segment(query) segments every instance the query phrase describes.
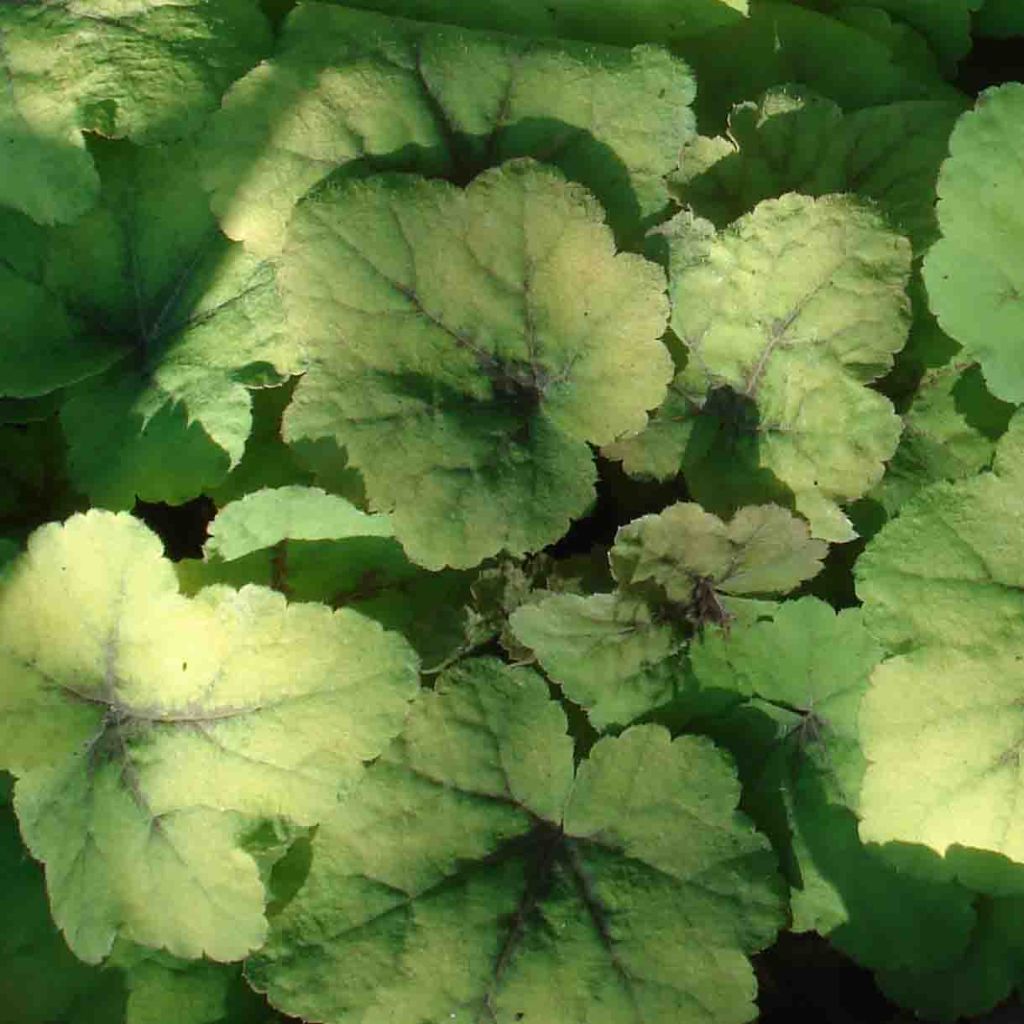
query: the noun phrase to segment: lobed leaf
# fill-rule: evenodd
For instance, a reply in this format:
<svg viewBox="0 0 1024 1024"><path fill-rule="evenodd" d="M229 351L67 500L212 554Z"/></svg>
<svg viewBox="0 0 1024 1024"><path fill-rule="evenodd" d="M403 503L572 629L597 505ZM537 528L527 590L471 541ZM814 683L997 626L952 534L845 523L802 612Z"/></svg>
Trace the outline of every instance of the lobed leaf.
<svg viewBox="0 0 1024 1024"><path fill-rule="evenodd" d="M861 496L878 480L898 441L900 424L887 398L864 386L882 374L906 339L910 307L905 290L910 270L910 244L886 227L876 213L849 197L831 196L815 199L791 194L761 203L754 212L716 236L709 225L682 213L670 231L672 328L686 346L688 361L671 386L669 397L643 433L604 448L607 456L623 460L627 473L665 478L682 471L696 500L714 513L767 499L791 504L809 521L813 537L842 542L856 535L840 504Z"/></svg>
<svg viewBox="0 0 1024 1024"><path fill-rule="evenodd" d="M308 339L309 366L284 417L284 439L333 437L363 476L370 508L391 513L395 533L413 560L429 568L470 567L503 549L516 556L557 540L592 501L595 472L589 446L641 428L664 394L672 360L660 340L667 313L660 269L632 254L617 254L596 200L556 172L529 161L513 161L478 178L464 191L438 181L394 175L344 183L305 200L293 219L279 277L289 320Z"/></svg>
<svg viewBox="0 0 1024 1024"><path fill-rule="evenodd" d="M179 595L172 565L161 557L159 540L131 517L94 511L38 530L0 589L0 734L3 766L18 775L14 803L29 850L46 864L51 908L74 953L87 962L99 962L119 936L183 956L235 961L260 945L265 935L264 891L256 863L240 844L253 819L283 817L304 825L321 820L362 767L397 732L417 687L417 661L404 641L354 612L307 605L287 606L283 597L261 588L207 588L192 601Z"/></svg>
<svg viewBox="0 0 1024 1024"><path fill-rule="evenodd" d="M322 182L392 169L446 177L464 184L484 170L513 158L531 156L557 167L599 197L620 242L638 243L643 229L668 206L665 176L675 165L678 148L693 132L693 81L685 65L660 48L619 49L495 35L390 18L326 4L303 3L290 15L274 58L260 65L232 88L204 138L204 181L225 232L262 256L279 253L294 205L307 191Z"/></svg>
<svg viewBox="0 0 1024 1024"><path fill-rule="evenodd" d="M755 985L746 954L769 942L782 920L773 863L763 841L734 810L739 791L727 760L707 741L686 736L673 742L661 727L643 726L598 742L575 775L563 714L534 673L479 659L445 675L411 716L405 734L366 775L361 786L318 831L308 883L276 919L267 946L247 962L248 979L287 1012L339 1024L410 1017L468 1022L544 1019L556 990L564 1023L738 1021L750 1017Z"/></svg>

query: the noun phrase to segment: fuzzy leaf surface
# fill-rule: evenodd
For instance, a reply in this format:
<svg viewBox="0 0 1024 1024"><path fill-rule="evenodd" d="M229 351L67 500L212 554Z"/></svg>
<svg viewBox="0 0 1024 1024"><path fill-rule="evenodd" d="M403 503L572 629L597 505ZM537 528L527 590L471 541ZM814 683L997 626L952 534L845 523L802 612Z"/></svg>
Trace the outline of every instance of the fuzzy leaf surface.
<svg viewBox="0 0 1024 1024"><path fill-rule="evenodd" d="M655 621L648 606L639 599L614 593L589 595L557 594L518 608L508 620L515 638L532 651L544 671L562 687L567 697L585 708L592 724L600 730L609 724L625 724L673 698L679 666L664 663L681 647L681 636L669 624Z"/></svg>
<svg viewBox="0 0 1024 1024"><path fill-rule="evenodd" d="M679 146L693 134L693 79L685 65L660 48L610 48L489 34L402 20L319 3L304 3L288 18L275 58L260 65L232 88L205 137L204 181L226 234L267 256L280 251L293 207L303 194L323 180L394 168L466 182L484 170L515 157L534 156L587 187L600 199L620 240L636 243L649 220L667 207L669 198L664 178L674 168Z"/></svg>
<svg viewBox="0 0 1024 1024"><path fill-rule="evenodd" d="M810 537L806 524L782 507L769 505L743 508L727 523L693 503L677 503L656 514L646 515L619 529L609 557L613 573L620 585L626 588L652 582L661 587L670 602L689 603L698 579L708 579L717 591L733 595L784 594L819 573L828 544Z"/></svg>
<svg viewBox="0 0 1024 1024"><path fill-rule="evenodd" d="M416 1017L431 1024L544 1019L554 991L559 992L560 1019L569 1024L745 1021L753 1014L754 979L745 955L771 940L781 921L778 885L767 844L734 809L739 792L730 764L707 740L686 736L673 742L660 726L641 726L599 741L574 776L565 718L536 673L481 659L448 673L411 716L406 731L317 835L307 884L275 920L269 944L248 962L247 977L285 1011L340 1024ZM307 921L320 922L311 943Z"/></svg>
<svg viewBox="0 0 1024 1024"><path fill-rule="evenodd" d="M923 880L899 873L875 847L865 846L858 836L856 815L864 762L859 746L858 710L882 650L865 628L859 609L836 613L821 601L807 597L780 605L773 618L733 632L728 638L712 634L691 651L692 672L701 686L713 692L739 692L749 699L700 728L735 755L745 794L741 806L772 839L791 887L792 930L818 932L861 964L877 969L930 969L955 960L967 946L973 919L970 894L949 877Z"/></svg>
<svg viewBox="0 0 1024 1024"><path fill-rule="evenodd" d="M890 231L876 213L850 197L830 196L817 199L791 194L761 203L754 212L717 235L708 224L681 213L670 232L672 328L687 347L688 361L671 386L669 397L644 432L604 449L632 474L665 478L683 472L697 501L713 512L786 496L810 524L813 537L844 542L856 535L840 504L863 495L879 478L899 438L900 423L888 399L864 386L883 373L907 338L910 307L906 292L911 256L908 241Z"/></svg>
<svg viewBox="0 0 1024 1024"><path fill-rule="evenodd" d="M833 193L853 193L877 203L891 226L911 240L916 253L922 253L938 236L935 208L935 190L939 169L946 156L950 130L963 109L963 102L938 100L903 101L844 113L835 102L795 86L782 86L768 91L760 99L736 105L730 114L728 133L729 149L702 171L688 174L677 190L681 199L720 227L753 210L760 201L792 191L815 197Z"/></svg>
<svg viewBox="0 0 1024 1024"><path fill-rule="evenodd" d="M559 174L532 161L515 161L480 176L464 191L443 182L396 174L349 182L304 200L292 221L280 279L289 322L302 330L310 349L309 366L284 417L284 439L333 437L364 477L370 508L391 513L396 535L413 560L429 568L470 567L503 549L514 555L541 548L566 533L570 520L587 512L596 475L589 446L644 427L648 410L660 403L672 372L671 357L660 341L668 314L661 269L635 255L618 253L595 199Z"/></svg>
<svg viewBox="0 0 1024 1024"><path fill-rule="evenodd" d="M890 652L899 653L921 647L986 650L1015 644L1024 618L1024 555L1018 540L1024 530L1024 516L1019 495L1024 472L1024 418L1018 413L997 446L993 470L959 482L941 482L921 490L870 542L856 564L857 593L863 603L868 626Z"/></svg>
<svg viewBox="0 0 1024 1024"><path fill-rule="evenodd" d="M998 398L1017 404L1024 402L1024 352L1019 342L1024 325L1024 272L1019 255L1024 239L1024 219L1018 197L1024 187L1024 172L1017 161L1006 156L1024 149L1024 84L1014 83L982 92L974 109L960 117L949 140L949 156L939 174L937 213L942 237L926 255L923 269L930 305L943 329L963 346L964 356L980 362L988 389Z"/></svg>
<svg viewBox="0 0 1024 1024"><path fill-rule="evenodd" d="M0 286L13 304L13 329L0 337L3 390L17 396L40 395L72 384L60 413L69 442L72 479L96 504L129 508L137 495L149 500L185 501L220 479L241 456L252 422L247 380L293 372L301 366L300 349L281 334L282 320L272 266L252 257L220 234L198 183L194 149L190 143L143 149L124 142L95 142L90 145L102 178L101 203L74 223L31 236L16 233L16 260L0 270ZM52 316L37 318L37 304L44 300ZM59 330L51 320L59 314Z"/></svg>
<svg viewBox="0 0 1024 1024"><path fill-rule="evenodd" d="M12 206L44 224L72 221L91 207L99 197L99 178L83 139L85 131L142 143L170 142L195 132L216 105L228 84L260 59L271 46L270 28L259 8L243 0L47 0L41 3L8 3L0 7L0 35L3 39L0 72L7 84L0 97L0 164L6 169L0 184L0 205Z"/></svg>
<svg viewBox="0 0 1024 1024"><path fill-rule="evenodd" d="M263 883L241 839L253 820L277 816L312 825L329 811L342 791L398 730L417 687L417 660L405 642L357 613L309 605L288 606L281 596L261 588L208 588L191 601L179 594L172 564L162 558L159 539L128 515L94 511L36 531L24 556L6 573L0 593L0 730L4 767L16 774L15 805L27 846L45 864L52 911L75 954L89 963L101 960L118 936L186 958L239 959L262 943L265 932Z"/></svg>

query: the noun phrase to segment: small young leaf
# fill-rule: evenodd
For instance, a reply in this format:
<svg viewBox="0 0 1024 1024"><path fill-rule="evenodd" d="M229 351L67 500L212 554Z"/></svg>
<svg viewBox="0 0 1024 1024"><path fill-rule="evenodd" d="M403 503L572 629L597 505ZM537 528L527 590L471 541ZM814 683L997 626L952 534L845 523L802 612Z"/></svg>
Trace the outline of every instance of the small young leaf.
<svg viewBox="0 0 1024 1024"><path fill-rule="evenodd" d="M612 571L620 585L627 588L652 582L660 586L670 601L686 604L691 601L697 580L707 579L716 591L735 596L785 594L819 573L828 544L810 537L806 524L782 507L769 505L743 508L727 523L693 503L677 503L656 514L646 515L619 529L610 556Z"/></svg>

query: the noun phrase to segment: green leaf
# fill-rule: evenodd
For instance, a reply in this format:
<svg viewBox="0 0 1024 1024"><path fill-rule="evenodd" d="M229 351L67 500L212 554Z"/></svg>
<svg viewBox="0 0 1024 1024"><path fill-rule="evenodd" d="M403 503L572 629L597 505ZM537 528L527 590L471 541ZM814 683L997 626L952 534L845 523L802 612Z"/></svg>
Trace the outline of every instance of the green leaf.
<svg viewBox="0 0 1024 1024"><path fill-rule="evenodd" d="M831 196L815 199L792 194L761 203L755 211L716 236L708 224L681 213L670 229L672 328L688 348L688 361L646 431L605 448L606 456L623 460L628 473L665 479L682 470L695 499L715 513L766 500L790 503L809 521L812 535L837 542L856 535L840 504L861 497L882 475L884 463L896 449L900 424L888 400L864 386L882 374L906 339L910 305L905 291L910 269L910 246L890 231L876 213L849 197Z"/></svg>
<svg viewBox="0 0 1024 1024"><path fill-rule="evenodd" d="M1021 897L992 898L983 896L977 903L977 919L967 947L961 957L939 970L914 972L882 969L876 973L877 982L884 993L904 1006L911 1007L922 1018L950 1022L963 1018L974 1018L984 1014L1011 995L1021 978L1021 960L1024 953L1024 934L1021 927L1021 915L1024 905Z"/></svg>
<svg viewBox="0 0 1024 1024"><path fill-rule="evenodd" d="M812 596L781 604L770 621L756 623L729 635L713 634L691 648L691 668L698 681L705 687L734 690L748 696L754 696L789 713L784 735L794 737L806 758L829 776L832 800L855 810L863 765L857 738L857 711L871 671L882 655L877 643L864 627L860 610L848 609L837 615L828 605Z"/></svg>
<svg viewBox="0 0 1024 1024"><path fill-rule="evenodd" d="M214 208L227 234L264 256L279 253L293 207L303 194L320 182L387 169L405 170L467 182L485 169L516 157L535 156L587 187L601 200L620 242L638 244L644 228L669 205L664 176L675 167L679 147L693 133L693 81L686 67L660 48L616 49L494 35L393 19L334 6L306 2L288 18L277 53L232 88L205 137L203 175Z"/></svg>
<svg viewBox="0 0 1024 1024"><path fill-rule="evenodd" d="M12 538L23 538L42 520L64 517L81 506L80 499L72 491L67 481L66 447L58 422L53 417L23 425L0 426L0 532Z"/></svg>
<svg viewBox="0 0 1024 1024"><path fill-rule="evenodd" d="M510 6L501 0L355 0L347 5L400 16L494 30L534 37L552 36L618 45L651 42L670 45L740 21L748 14L749 0L592 0L526 0Z"/></svg>
<svg viewBox="0 0 1024 1024"><path fill-rule="evenodd" d="M318 831L308 883L274 921L268 945L247 962L247 977L284 1011L337 1024L379 1019L472 1022L547 1019L553 992L559 992L559 1018L564 1024L746 1020L754 1014L755 981L746 955L770 942L781 923L781 895L767 844L734 809L740 793L730 763L708 740L686 736L674 741L658 726L642 726L597 743L574 777L564 715L534 672L482 659L447 674L411 715L405 734L367 773L361 786Z"/></svg>
<svg viewBox="0 0 1024 1024"><path fill-rule="evenodd" d="M108 999L117 1006L118 1020L122 1016L124 999L118 977L99 973L73 956L51 920L41 868L27 855L22 845L14 813L5 802L0 808L0 890L4 895L4 925L0 932L0 959L4 965L0 977L0 1024L47 1024L53 1020L78 1019L73 1013L75 1006Z"/></svg>
<svg viewBox="0 0 1024 1024"><path fill-rule="evenodd" d="M271 45L269 26L256 5L243 0L77 0L73 3L13 3L0 7L0 35L4 40L0 71L7 84L0 98L0 164L6 169L0 183L0 205L10 205L44 224L72 221L96 203L100 182L83 140L85 131L146 144L173 141L196 131L219 102L226 85L254 64Z"/></svg>
<svg viewBox="0 0 1024 1024"><path fill-rule="evenodd" d="M656 621L645 601L618 594L575 595L558 594L518 608L509 619L513 635L533 652L544 671L561 686L567 696L585 709L592 724L599 730L611 724L626 724L672 699L682 672L677 663L663 664L681 647L682 636L668 624Z"/></svg>
<svg viewBox="0 0 1024 1024"><path fill-rule="evenodd" d="M167 148L140 149L120 142L93 146L104 184L101 205L73 225L50 232L42 283L76 315L81 325L71 344L86 347L97 337L104 352L115 353L113 368L70 391L62 411L62 423L69 439L72 476L95 504L128 508L138 497L180 503L220 480L241 457L252 424L250 395L245 383L260 384L296 371L302 362L296 344L284 335L273 266L252 257L220 235L198 183L194 149L188 144ZM62 385L58 367L47 367L49 388ZM81 260L90 259L90 275L81 274Z"/></svg>
<svg viewBox="0 0 1024 1024"><path fill-rule="evenodd" d="M589 444L602 444L643 427L649 409L660 403L672 371L670 354L660 341L667 313L661 269L632 254L617 254L596 200L556 172L530 161L515 161L480 176L464 191L439 181L392 175L345 183L304 200L293 219L279 277L288 316L308 340L310 364L284 417L285 439L333 437L364 477L370 508L391 513L396 535L413 560L429 568L469 567L504 549L514 556L556 541L593 501L595 472Z"/></svg>
<svg viewBox="0 0 1024 1024"><path fill-rule="evenodd" d="M1016 0L984 0L984 4L974 19L974 29L976 34L983 37L1005 38L1024 35L1024 10Z"/></svg>
<svg viewBox="0 0 1024 1024"><path fill-rule="evenodd" d="M185 560L175 565L183 592L190 594L218 582L241 588L250 583L272 587L294 601L317 602L336 608L349 607L404 635L421 657L424 670L434 670L460 650L467 636L470 573L450 571L431 573L411 563L395 538L388 516L364 513L345 499L314 488L293 485L258 491L224 507L210 525L205 561Z"/></svg>
<svg viewBox="0 0 1024 1024"><path fill-rule="evenodd" d="M771 87L791 83L802 85L838 103L846 111L907 100L958 100L961 95L943 80L937 67L929 67L916 51L905 53L906 33L880 32L878 24L848 23L796 4L759 1L752 7L749 18L733 26L701 37L679 47L679 52L694 70L700 89L695 107L700 125L708 132L718 131L732 106L762 94Z"/></svg>
<svg viewBox="0 0 1024 1024"><path fill-rule="evenodd" d="M946 69L951 72L955 70L956 63L967 54L971 46L971 16L982 4L983 0L809 0L803 0L805 5L827 12L864 8L881 9L912 26L924 35Z"/></svg>
<svg viewBox="0 0 1024 1024"><path fill-rule="evenodd" d="M1024 232L1018 197L1024 186L1024 175L1018 162L1006 156L1024 148L1024 84L1013 83L981 93L974 110L960 117L949 140L950 155L942 167L938 184L938 218L942 236L925 257L923 272L931 307L943 329L963 346L964 357L980 362L989 391L996 397L1011 403L1024 402L1024 357L1018 340L1024 327L1024 279L1019 258Z"/></svg>
<svg viewBox="0 0 1024 1024"><path fill-rule="evenodd" d="M721 227L754 209L758 202L792 191L814 196L848 191L875 202L892 227L910 239L917 254L922 253L939 236L934 209L936 181L952 127L965 105L953 100L906 101L844 113L836 103L790 84L770 90L757 100L734 106L729 119L731 150L698 174L687 173L676 188L682 201Z"/></svg>
<svg viewBox="0 0 1024 1024"><path fill-rule="evenodd" d="M899 446L882 479L869 496L877 499L891 516L923 487L940 480L958 480L972 477L991 463L995 448L995 437L1004 430L1014 407L993 398L987 391L975 365L953 360L944 367L926 372L911 406L903 417L904 427Z"/></svg>
<svg viewBox="0 0 1024 1024"><path fill-rule="evenodd" d="M865 762L859 748L858 711L871 672L883 653L864 627L860 610L848 609L838 613L812 597L779 605L773 619L735 630L728 638L714 633L691 650L692 672L701 686L713 692L736 692L751 698L746 705L697 726L734 754L744 788L742 807L772 839L791 887L792 929L798 932L815 930L865 967L893 969L897 964L923 970L953 961L967 945L972 918L969 893L950 879L919 880L900 873L873 847L866 847L858 838L856 811Z"/></svg>
<svg viewBox="0 0 1024 1024"><path fill-rule="evenodd" d="M810 538L806 525L780 506L743 507L728 524L694 503L677 503L656 514L646 515L619 529L609 557L613 573L620 585L627 588L650 582L661 587L669 601L689 604L698 580L709 580L716 591L732 595L785 594L819 573L828 544Z"/></svg>
<svg viewBox="0 0 1024 1024"><path fill-rule="evenodd" d="M95 511L38 530L0 589L0 729L2 764L18 776L14 801L28 849L45 864L52 911L75 954L89 963L104 958L117 935L185 958L240 959L265 938L264 891L255 860L239 846L253 819L282 816L300 824L315 824L401 726L409 701L417 691L417 660L403 640L354 612L285 603L283 597L261 588L208 588L192 601L179 595L172 565L162 558L160 540L130 516Z"/></svg>
<svg viewBox="0 0 1024 1024"><path fill-rule="evenodd" d="M314 488L293 485L256 491L224 507L210 524L204 554L208 559L235 560L255 551L272 547L285 539L308 540L337 540L349 537L392 537L393 529L387 516L366 514L345 499Z"/></svg>
<svg viewBox="0 0 1024 1024"><path fill-rule="evenodd" d="M1020 451L1024 437L1024 417L1017 414L997 447L994 470L960 482L940 482L923 490L901 507L899 516L884 526L872 539L856 564L857 595L862 600L870 629L891 652L898 653L920 647L934 647L952 651L969 648L990 649L1016 643L1024 611L1024 554L1018 540L1024 527L1024 512L1020 499L1024 459Z"/></svg>
<svg viewBox="0 0 1024 1024"><path fill-rule="evenodd" d="M98 504L127 508L138 495L151 500L185 501L221 478L240 457L251 426L250 398L245 383L260 373L290 373L300 365L296 346L283 337L272 267L249 256L219 234L196 176L195 154L190 144L142 149L128 143L91 143L104 187L100 204L73 224L45 231L16 224L14 258L0 268L0 291L10 304L13 329L0 338L0 390L19 397L38 395L69 386L60 415L69 441L72 480ZM82 274L82 260L89 262L90 273Z"/></svg>

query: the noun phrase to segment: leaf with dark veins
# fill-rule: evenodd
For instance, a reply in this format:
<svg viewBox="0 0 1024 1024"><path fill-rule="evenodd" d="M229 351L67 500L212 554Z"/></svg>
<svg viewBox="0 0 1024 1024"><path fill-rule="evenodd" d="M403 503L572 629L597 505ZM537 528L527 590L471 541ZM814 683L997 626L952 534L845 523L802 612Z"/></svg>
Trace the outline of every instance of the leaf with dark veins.
<svg viewBox="0 0 1024 1024"><path fill-rule="evenodd" d="M641 726L599 741L575 773L565 716L535 672L480 658L448 671L412 712L404 732L316 833L311 873L295 899L272 919L268 944L245 965L249 981L285 1013L335 1024L388 1020L497 1024L550 1019L552 993L558 993L559 1024L724 1024L751 1018L756 985L747 955L771 942L783 919L782 891L768 844L735 809L740 789L730 762L706 739L688 736L673 741L661 726Z"/></svg>
<svg viewBox="0 0 1024 1024"><path fill-rule="evenodd" d="M256 861L242 848L240 836L261 818L285 818L299 825L315 825L399 729L417 687L417 659L405 641L357 613L309 604L288 606L282 596L260 587L209 587L191 600L179 594L173 566L162 557L160 540L132 517L94 511L36 531L25 554L8 569L0 597L0 765L18 776L14 800L27 846L45 864L53 914L76 955L90 963L103 959L117 936L187 957L238 960L263 940L265 896Z"/></svg>
<svg viewBox="0 0 1024 1024"><path fill-rule="evenodd" d="M666 478L683 471L695 499L715 514L729 513L742 505L772 501L790 505L808 520L813 537L844 542L856 535L840 505L862 496L877 482L896 447L901 425L888 399L866 386L890 368L894 355L905 343L910 324L910 304L906 292L911 266L910 243L887 227L878 213L850 196L830 196L814 199L792 193L766 202L717 235L710 224L684 212L665 228L671 251L672 328L688 349L688 362L675 379L667 399L645 431L605 448L605 455L622 460L629 474Z"/></svg>
<svg viewBox="0 0 1024 1024"><path fill-rule="evenodd" d="M668 207L667 174L675 168L680 147L693 135L693 79L685 65L663 49L650 46L627 49L547 39L527 39L382 16L335 5L303 3L287 18L276 53L233 86L204 136L203 179L225 232L259 254L279 253L295 203L312 188L327 180L389 169L446 177L463 185L484 170L516 157L529 156L554 165L599 196L620 244L639 245L644 229Z"/></svg>
<svg viewBox="0 0 1024 1024"><path fill-rule="evenodd" d="M525 158L485 172L463 190L433 179L393 174L346 182L307 197L295 212L281 266L280 283L289 325L307 341L310 364L282 421L285 441L332 438L363 476L370 509L391 513L396 536L414 562L430 569L471 567L504 550L516 556L554 542L593 501L595 472L590 446L642 429L649 409L661 402L673 367L661 339L668 314L662 269L632 253L618 253L596 198L552 169Z"/></svg>
<svg viewBox="0 0 1024 1024"><path fill-rule="evenodd" d="M0 336L0 368L13 367L0 387L17 396L43 394L72 384L60 416L70 447L70 471L76 486L96 504L114 508L130 507L136 499L180 503L218 482L241 457L252 423L250 386L278 381L302 366L297 344L283 337L273 266L254 258L220 234L198 182L195 152L190 144L140 149L127 143L96 140L90 147L100 172L102 191L99 205L71 225L17 238L13 260L0 267L0 293L12 297L14 331ZM36 307L45 299L46 317L33 328Z"/></svg>

